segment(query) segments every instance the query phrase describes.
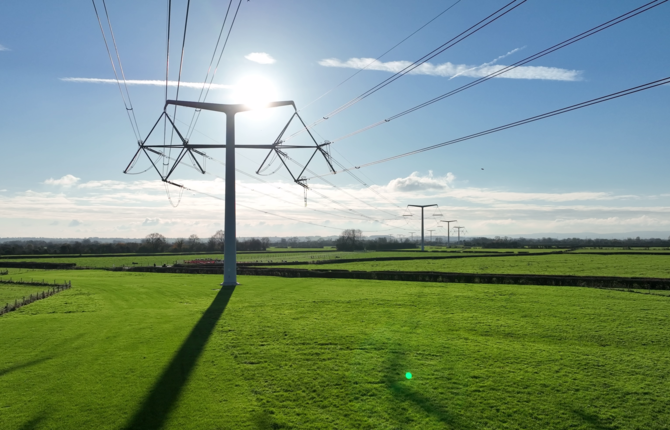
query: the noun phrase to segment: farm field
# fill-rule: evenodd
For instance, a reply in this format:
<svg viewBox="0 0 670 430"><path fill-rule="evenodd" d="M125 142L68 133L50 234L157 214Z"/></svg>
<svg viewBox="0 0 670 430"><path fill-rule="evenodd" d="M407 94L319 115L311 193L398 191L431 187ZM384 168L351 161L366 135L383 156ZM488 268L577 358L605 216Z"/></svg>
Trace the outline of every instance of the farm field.
<svg viewBox="0 0 670 430"><path fill-rule="evenodd" d="M429 429L533 428L544 429L662 429L670 427L667 393L670 386L670 331L662 329L670 323L670 301L666 297L584 288L415 283L342 280L240 277L240 287L219 291L220 276L76 271L31 271L10 269L9 277L18 275L72 280L73 288L0 317L0 428L67 429L71 428L264 429L276 428Z"/></svg>
<svg viewBox="0 0 670 430"><path fill-rule="evenodd" d="M330 270L336 269L345 270L380 271L430 271L476 273L565 275L596 276L647 277L670 278L670 256L648 255L596 255L556 254L550 255L520 257L470 258L433 260L383 261L359 262L322 265L297 265L285 267Z"/></svg>
<svg viewBox="0 0 670 430"><path fill-rule="evenodd" d="M134 262L142 266L150 266L155 264L159 266L164 264L171 265L178 261L206 259L213 259L220 260L224 258L222 254L211 253L213 254L176 255L162 254L147 256L138 256L128 255L104 257L96 257L84 256L41 259L26 257L11 259L7 258L0 261L28 261L42 263L76 263L77 267L104 268L126 266L132 266ZM283 252L239 254L238 261L241 262L261 260L266 261L270 260L275 261L281 261L285 260L294 261L309 261L317 258L322 259L335 258L336 255L341 256L349 253L326 253L318 252L294 253L289 253Z"/></svg>
<svg viewBox="0 0 670 430"><path fill-rule="evenodd" d="M570 252L581 253L592 253L596 252L609 253L615 253L619 252L624 253L630 253L632 252L644 254L645 253L670 253L670 249L666 248L652 248L654 247L646 248L633 248L629 249L617 248L609 248L604 247L600 248L580 248Z"/></svg>
<svg viewBox="0 0 670 430"><path fill-rule="evenodd" d="M130 255L103 257L96 257L84 256L42 259L27 257L1 259L1 261L25 261L43 263L76 263L77 267L104 268L131 266L135 263L141 266L150 266L155 264L159 266L164 264L171 265L177 262L188 260L209 259L223 259L223 254L213 254L204 255L171 255L161 254L153 256L134 256ZM308 261L352 258L363 259L385 257L398 257L429 258L443 255L445 254L435 252L420 253L409 251L358 252L318 252L293 253L281 252L237 254L237 262L257 262Z"/></svg>
<svg viewBox="0 0 670 430"><path fill-rule="evenodd" d="M16 301L14 300L19 300L32 294L40 293L48 289L48 287L42 286L33 286L17 284L0 284L0 307L4 307L8 303Z"/></svg>

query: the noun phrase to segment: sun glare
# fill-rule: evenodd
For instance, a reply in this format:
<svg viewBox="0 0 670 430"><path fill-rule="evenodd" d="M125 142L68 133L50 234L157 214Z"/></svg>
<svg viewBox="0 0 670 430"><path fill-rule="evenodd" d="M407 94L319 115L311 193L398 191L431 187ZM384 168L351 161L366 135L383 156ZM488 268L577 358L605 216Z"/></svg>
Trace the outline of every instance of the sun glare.
<svg viewBox="0 0 670 430"><path fill-rule="evenodd" d="M261 76L255 75L251 75L243 78L235 85L233 96L236 103L242 103L254 109L263 108L270 102L276 100L276 89L271 81Z"/></svg>

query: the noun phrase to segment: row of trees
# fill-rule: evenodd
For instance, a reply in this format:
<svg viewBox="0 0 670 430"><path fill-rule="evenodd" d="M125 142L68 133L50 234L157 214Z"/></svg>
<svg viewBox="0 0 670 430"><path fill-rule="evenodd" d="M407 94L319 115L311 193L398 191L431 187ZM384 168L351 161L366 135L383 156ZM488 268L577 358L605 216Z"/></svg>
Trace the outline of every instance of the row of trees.
<svg viewBox="0 0 670 430"><path fill-rule="evenodd" d="M148 235L140 242L103 242L87 239L79 241L51 241L39 240L11 241L0 243L0 255L77 254L147 253L182 252L221 252L224 248L224 240L225 236L223 230L219 230L209 238L204 240L193 234L188 237L170 241L160 233L152 233ZM237 250L244 251L264 251L270 246L270 238L237 240Z"/></svg>
<svg viewBox="0 0 670 430"><path fill-rule="evenodd" d="M379 251L383 250L406 249L412 249L418 246L409 239L400 240L390 237L380 237L372 239L367 239L362 236L362 231L358 229L348 229L343 231L335 243L337 250L342 251L367 250L374 250Z"/></svg>

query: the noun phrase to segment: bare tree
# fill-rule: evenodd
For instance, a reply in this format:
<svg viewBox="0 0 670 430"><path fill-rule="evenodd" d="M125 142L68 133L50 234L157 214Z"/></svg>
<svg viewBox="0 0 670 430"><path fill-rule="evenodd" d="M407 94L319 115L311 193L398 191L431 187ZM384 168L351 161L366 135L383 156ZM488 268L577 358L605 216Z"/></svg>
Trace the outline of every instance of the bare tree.
<svg viewBox="0 0 670 430"><path fill-rule="evenodd" d="M173 245L174 249L179 252L181 252L184 246L185 242L186 241L182 238L177 238L179 239L176 239Z"/></svg>
<svg viewBox="0 0 670 430"><path fill-rule="evenodd" d="M223 250L224 248L225 238L225 234L223 230L219 230L210 238L210 242L212 242L217 250Z"/></svg>
<svg viewBox="0 0 670 430"><path fill-rule="evenodd" d="M187 245L190 250L195 250L199 247L201 242L199 237L195 234L191 234L188 239L187 241Z"/></svg>
<svg viewBox="0 0 670 430"><path fill-rule="evenodd" d="M166 248L167 244L167 240L162 234L158 233L152 233L148 235L143 241L143 245L147 247L151 252L161 252Z"/></svg>
<svg viewBox="0 0 670 430"><path fill-rule="evenodd" d="M270 239L266 237L263 237L261 240L262 245L264 249L268 249L270 245Z"/></svg>
<svg viewBox="0 0 670 430"><path fill-rule="evenodd" d="M338 249L356 250L356 241L360 242L362 238L362 231L359 229L347 229L342 232L336 243L338 245Z"/></svg>

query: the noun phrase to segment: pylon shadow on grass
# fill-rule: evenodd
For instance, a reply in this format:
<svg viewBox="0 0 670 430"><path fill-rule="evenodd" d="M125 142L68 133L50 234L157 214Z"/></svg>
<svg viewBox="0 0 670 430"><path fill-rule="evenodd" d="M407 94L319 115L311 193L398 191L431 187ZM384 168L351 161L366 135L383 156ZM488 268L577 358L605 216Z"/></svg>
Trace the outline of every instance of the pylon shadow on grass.
<svg viewBox="0 0 670 430"><path fill-rule="evenodd" d="M224 311L236 287L222 287L212 303L196 324L166 369L152 388L139 409L126 426L125 429L158 429L162 427L180 395L183 388L187 382L194 367L217 323Z"/></svg>
<svg viewBox="0 0 670 430"><path fill-rule="evenodd" d="M407 368L405 365L402 352L398 350L390 350L389 353L384 380L387 387L390 391L397 402L402 403L410 403L416 405L428 415L432 416L441 422L451 427L464 430L473 428L469 423L465 422L437 401L419 392L415 389L409 386L410 382L402 379ZM403 422L403 416L394 417L399 421ZM401 409L396 407L395 411L400 414Z"/></svg>
<svg viewBox="0 0 670 430"><path fill-rule="evenodd" d="M10 373L18 370L36 365L48 360L49 360L54 357L45 357L47 358L43 358L31 361L23 364L17 365L4 369L0 369L0 377Z"/></svg>
<svg viewBox="0 0 670 430"><path fill-rule="evenodd" d="M42 414L26 422L22 425L16 430L33 430L37 428L40 423L44 420L45 416Z"/></svg>

